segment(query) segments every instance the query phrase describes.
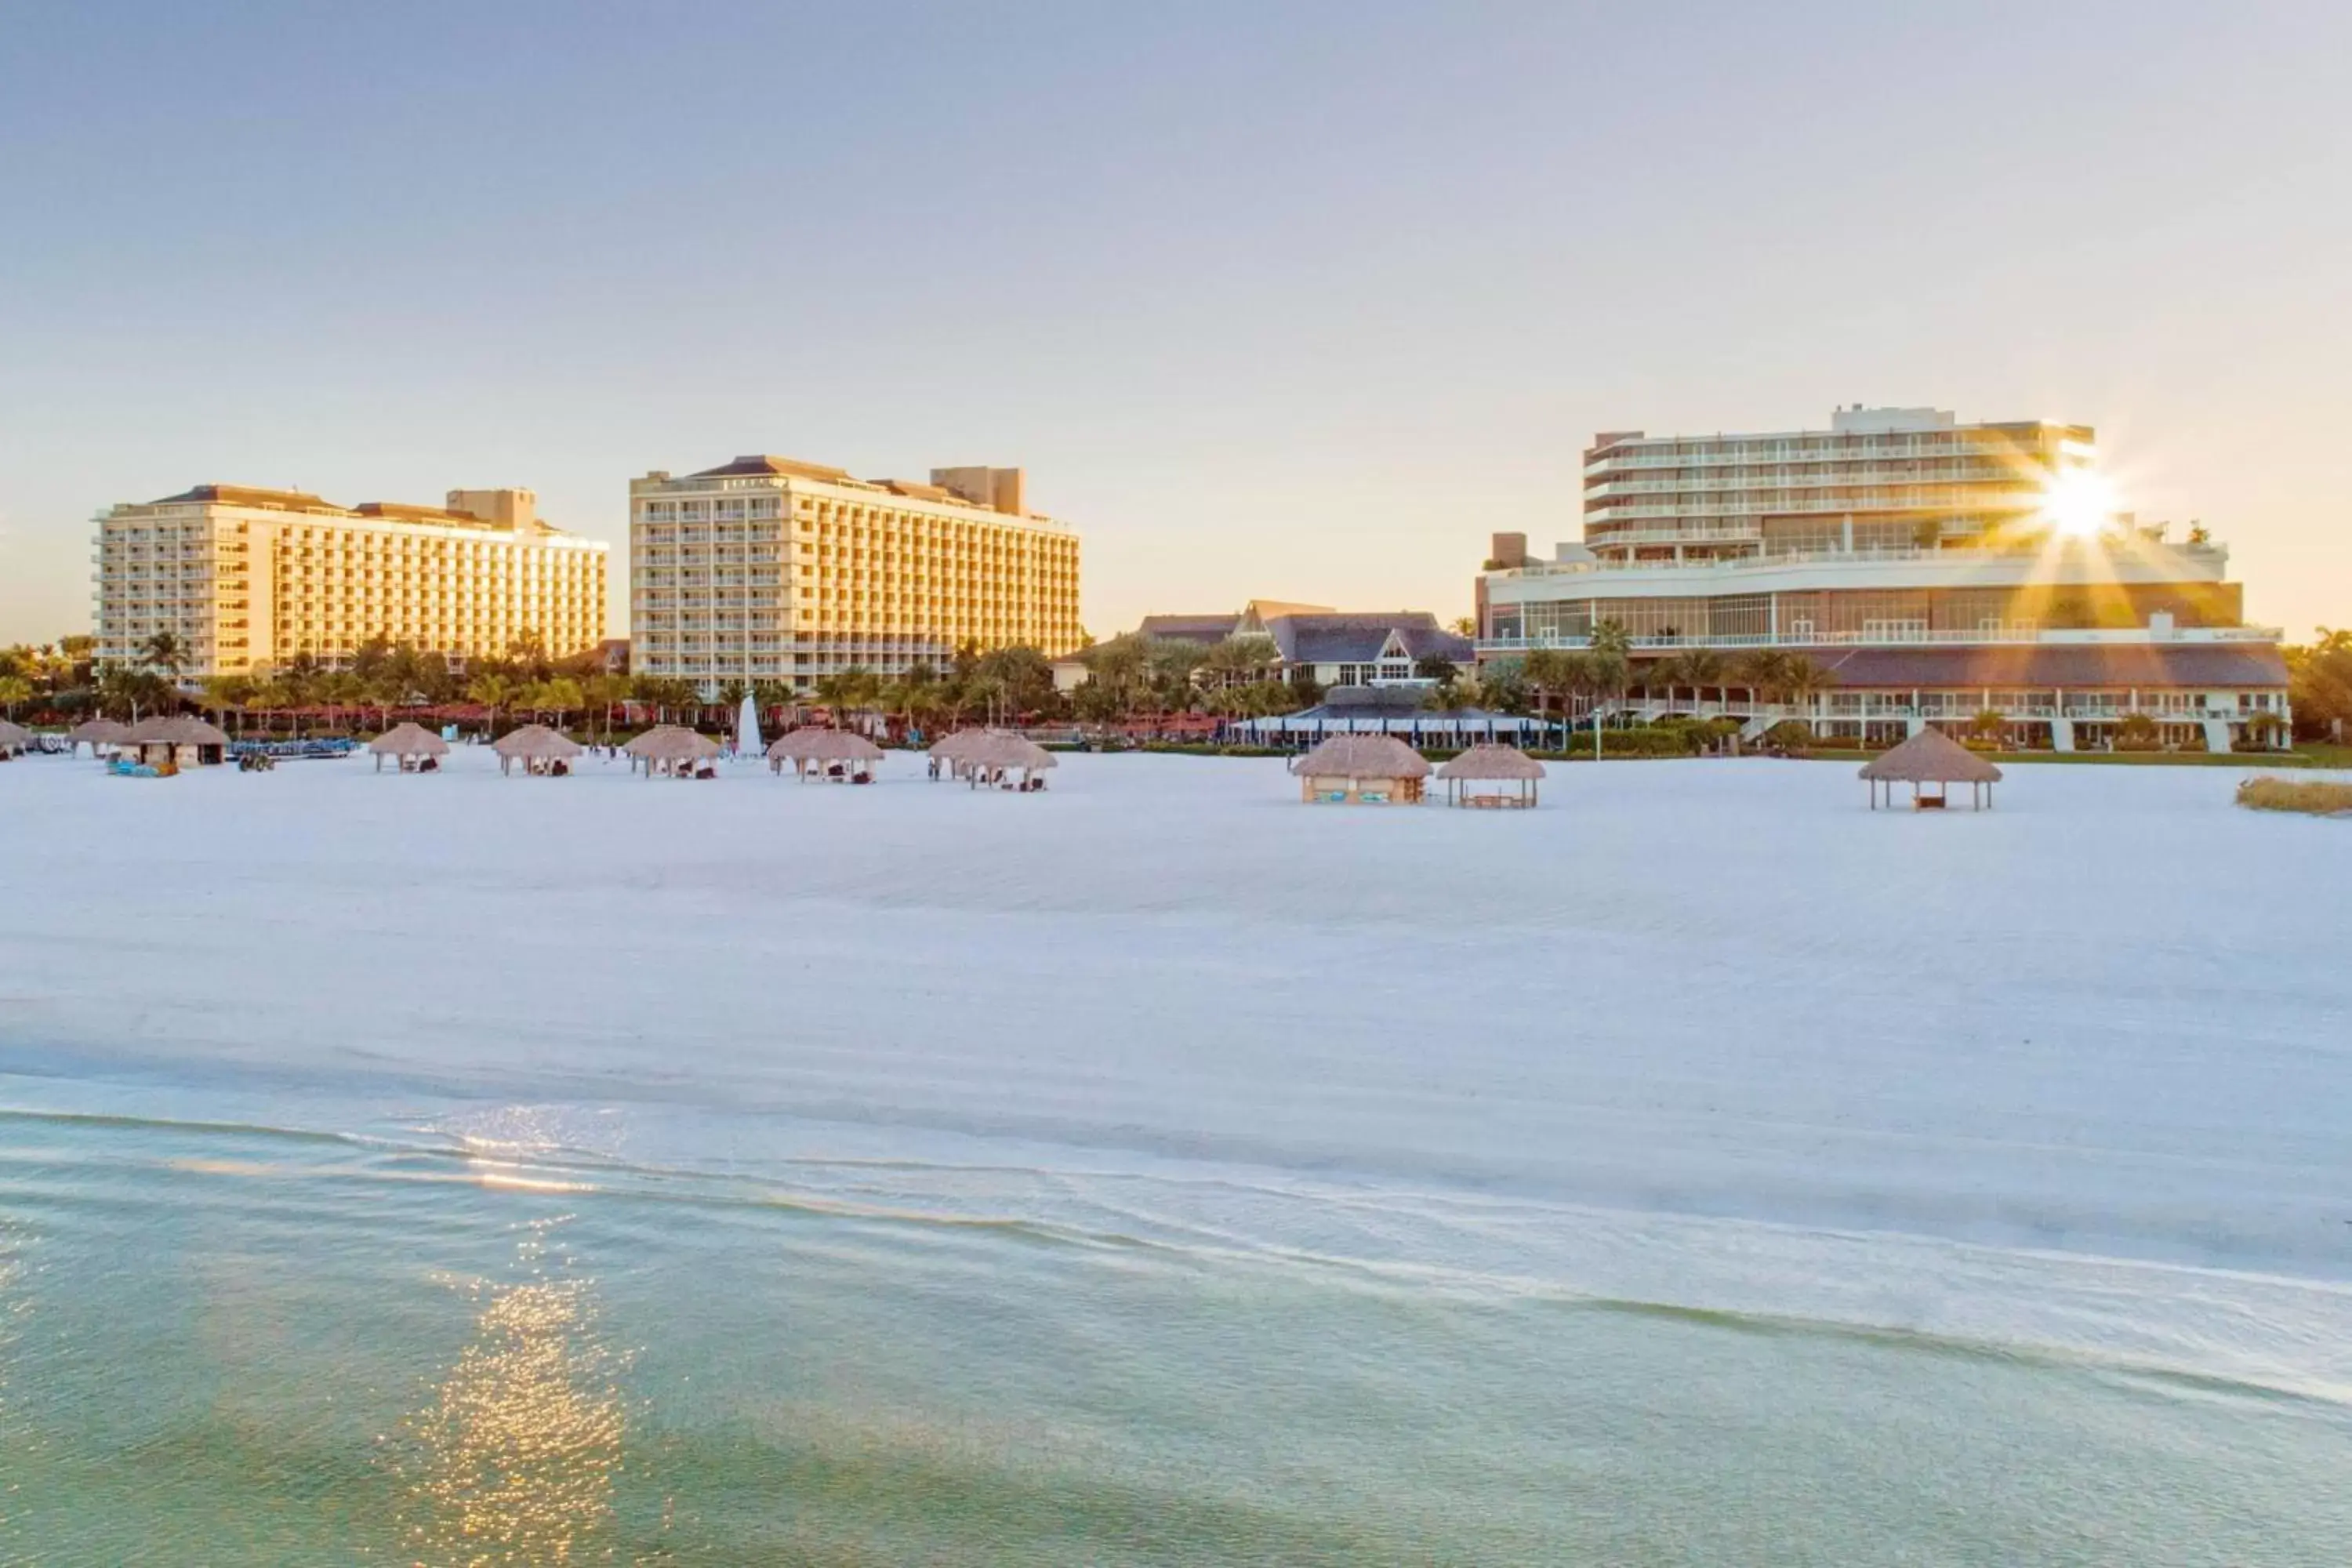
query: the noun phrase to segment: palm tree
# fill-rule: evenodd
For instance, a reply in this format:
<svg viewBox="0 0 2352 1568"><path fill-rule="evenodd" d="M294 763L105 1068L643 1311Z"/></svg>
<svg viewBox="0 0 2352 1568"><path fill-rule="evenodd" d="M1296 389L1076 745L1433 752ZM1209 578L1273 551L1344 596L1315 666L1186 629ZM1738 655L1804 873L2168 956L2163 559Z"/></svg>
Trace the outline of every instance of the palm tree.
<svg viewBox="0 0 2352 1568"><path fill-rule="evenodd" d="M1681 659L1678 655L1668 655L1644 662L1633 676L1633 684L1646 694L1654 694L1662 690L1665 693L1666 706L1671 709L1675 704L1675 693L1685 679Z"/></svg>
<svg viewBox="0 0 2352 1568"><path fill-rule="evenodd" d="M1809 707L1816 696L1834 684L1834 676L1827 668L1803 653L1792 653L1786 656L1780 675L1781 688L1790 701L1801 707Z"/></svg>
<svg viewBox="0 0 2352 1568"><path fill-rule="evenodd" d="M209 677L203 683L205 706L215 713L216 720L224 729L227 728L229 712L233 710L241 711L255 697L256 684L249 676L231 674Z"/></svg>
<svg viewBox="0 0 2352 1568"><path fill-rule="evenodd" d="M569 677L558 676L534 684L522 693L519 700L535 715L553 718L558 728L564 728L568 715L584 707L586 700L580 682Z"/></svg>
<svg viewBox="0 0 2352 1568"><path fill-rule="evenodd" d="M501 670L489 669L478 674L467 683L467 693L468 700L489 710L489 731L495 735L499 714L516 698L517 683Z"/></svg>
<svg viewBox="0 0 2352 1568"><path fill-rule="evenodd" d="M6 718L13 721L16 709L19 704L29 701L35 693L30 680L20 675L11 673L0 676L0 711L4 711Z"/></svg>
<svg viewBox="0 0 2352 1568"><path fill-rule="evenodd" d="M1632 638L1622 625L1613 620L1604 620L1594 625L1588 651L1585 655L1591 691L1595 697L1607 696L1613 705L1621 706L1631 679ZM1600 721L1596 713L1595 729L1596 756L1600 749Z"/></svg>
<svg viewBox="0 0 2352 1568"><path fill-rule="evenodd" d="M176 634L167 630L152 634L141 646L141 656L144 666L175 686L187 663L188 648Z"/></svg>
<svg viewBox="0 0 2352 1568"><path fill-rule="evenodd" d="M1530 651L1520 663L1520 672L1527 684L1535 694L1538 719L1544 719L1549 703L1555 698L1563 700L1562 714L1565 719L1564 700L1572 688L1573 667L1569 655L1556 648L1538 648Z"/></svg>
<svg viewBox="0 0 2352 1568"><path fill-rule="evenodd" d="M1784 690L1784 678L1789 656L1781 650L1768 647L1754 650L1742 656L1737 662L1731 677L1748 689L1752 704L1774 703L1781 700Z"/></svg>
<svg viewBox="0 0 2352 1568"><path fill-rule="evenodd" d="M370 695L359 678L349 670L333 670L323 674L320 682L321 699L328 704L331 728L339 727L343 707L362 708Z"/></svg>
<svg viewBox="0 0 2352 1568"><path fill-rule="evenodd" d="M1718 689L1718 698L1722 697L1721 687L1727 677L1727 662L1721 654L1711 648L1696 647L1685 650L1678 658L1680 679L1694 689L1696 696L1710 687ZM1696 699L1703 702L1703 695Z"/></svg>
<svg viewBox="0 0 2352 1568"><path fill-rule="evenodd" d="M628 683L624 678L607 673L597 673L585 678L581 683L582 696L592 718L591 733L600 725L604 743L610 743L611 716L613 707L624 700L627 694Z"/></svg>

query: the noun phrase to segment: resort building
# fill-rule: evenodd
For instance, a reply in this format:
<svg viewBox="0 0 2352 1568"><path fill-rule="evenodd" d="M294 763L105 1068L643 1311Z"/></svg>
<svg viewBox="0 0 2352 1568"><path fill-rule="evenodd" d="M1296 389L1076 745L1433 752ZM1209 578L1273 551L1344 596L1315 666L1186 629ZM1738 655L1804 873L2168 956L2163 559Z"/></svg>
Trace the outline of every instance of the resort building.
<svg viewBox="0 0 2352 1568"><path fill-rule="evenodd" d="M1444 629L1432 614L1413 611L1343 613L1319 607L1259 599L1236 615L1156 615L1144 617L1135 635L1151 640L1189 642L1206 647L1240 637L1265 637L1275 642L1277 656L1274 673L1280 679L1310 679L1321 687L1363 687L1430 683L1419 671L1424 659L1442 659L1467 669L1476 651L1472 639Z"/></svg>
<svg viewBox="0 0 2352 1568"><path fill-rule="evenodd" d="M519 639L535 637L559 657L594 647L605 633L608 546L556 531L537 518L533 491L515 489L449 491L441 508L374 501L346 509L304 492L206 484L151 503L119 505L95 518L97 658L134 663L154 634L171 632L188 654L184 679L247 672L307 654L331 664L377 636L462 658L504 653Z"/></svg>
<svg viewBox="0 0 2352 1568"><path fill-rule="evenodd" d="M1079 539L1066 525L1026 510L1023 470L981 468L933 468L929 482L857 479L840 468L757 454L682 478L657 470L631 482L632 665L639 674L691 680L707 689L729 680L788 682L799 688L852 667L894 676L919 663L943 665L959 647L1034 647L1051 658L1079 647Z"/></svg>
<svg viewBox="0 0 2352 1568"><path fill-rule="evenodd" d="M2227 578L2228 551L2193 524L2180 540L2113 509L2098 475L2093 429L2042 422L1966 426L1937 409L1838 409L1828 431L1666 438L1604 432L1586 453L1583 542L1561 545L1549 562L1529 557L1523 535L1497 535L1477 588L1481 661L1520 658L1533 648L1589 647L1595 627L1612 623L1627 637L1638 678L1668 654L1800 651L1827 673L1827 689L1780 701L1729 676L1641 698L1642 713L1718 711L1760 725L1786 716L1876 742L1998 711L2019 740L2064 750L2105 743L2126 715L2147 714L2169 738L2222 749L2289 717L2278 630L2244 625L2241 586Z"/></svg>

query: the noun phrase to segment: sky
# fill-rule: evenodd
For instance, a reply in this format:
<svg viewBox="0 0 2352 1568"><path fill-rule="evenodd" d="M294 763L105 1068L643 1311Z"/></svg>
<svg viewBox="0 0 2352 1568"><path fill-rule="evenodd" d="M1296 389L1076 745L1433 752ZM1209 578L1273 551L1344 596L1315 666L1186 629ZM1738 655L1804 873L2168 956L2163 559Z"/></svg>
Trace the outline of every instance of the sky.
<svg viewBox="0 0 2352 1568"><path fill-rule="evenodd" d="M626 628L626 479L765 450L890 478L973 463L1026 468L1030 504L1081 531L1086 625L1106 637L1151 612L1219 612L1255 596L1463 615L1491 532L1575 539L1581 448L1601 428L1689 433L1822 427L1838 403L1936 405L1971 418L2088 421L2140 520L2200 518L2231 547L2252 617L2292 633L2352 623L2352 5L2000 5L949 4L147 5L0 0L0 644L87 629L93 513L209 481L306 488L336 500L436 500L452 487L530 486L555 524L614 542L614 629Z"/></svg>

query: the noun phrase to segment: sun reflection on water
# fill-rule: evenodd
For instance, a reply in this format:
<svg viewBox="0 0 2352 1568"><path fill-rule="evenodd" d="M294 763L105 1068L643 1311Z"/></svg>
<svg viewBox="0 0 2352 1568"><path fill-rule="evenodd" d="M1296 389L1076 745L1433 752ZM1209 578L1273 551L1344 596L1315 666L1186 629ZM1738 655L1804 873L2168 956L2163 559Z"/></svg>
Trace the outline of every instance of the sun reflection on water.
<svg viewBox="0 0 2352 1568"><path fill-rule="evenodd" d="M406 1544L419 1563L485 1568L499 1564L583 1563L614 1560L614 1492L621 1462L625 1414L618 1383L623 1359L604 1346L595 1331L595 1305L589 1281L555 1271L547 1254L554 1221L534 1224L519 1249L527 1279L507 1286L483 1285L473 1339L443 1377L432 1399L403 1424L396 1461L411 1511Z"/></svg>

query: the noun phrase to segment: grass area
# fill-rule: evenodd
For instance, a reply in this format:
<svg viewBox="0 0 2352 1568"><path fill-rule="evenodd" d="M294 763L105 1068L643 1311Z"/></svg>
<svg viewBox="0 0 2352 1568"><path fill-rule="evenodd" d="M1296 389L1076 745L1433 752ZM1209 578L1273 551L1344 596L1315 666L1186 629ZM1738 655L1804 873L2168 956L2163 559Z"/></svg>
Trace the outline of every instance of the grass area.
<svg viewBox="0 0 2352 1568"><path fill-rule="evenodd" d="M2352 784L2325 781L2260 777L2243 783L2235 795L2239 805L2252 809L2301 813L2317 816L2352 816Z"/></svg>

